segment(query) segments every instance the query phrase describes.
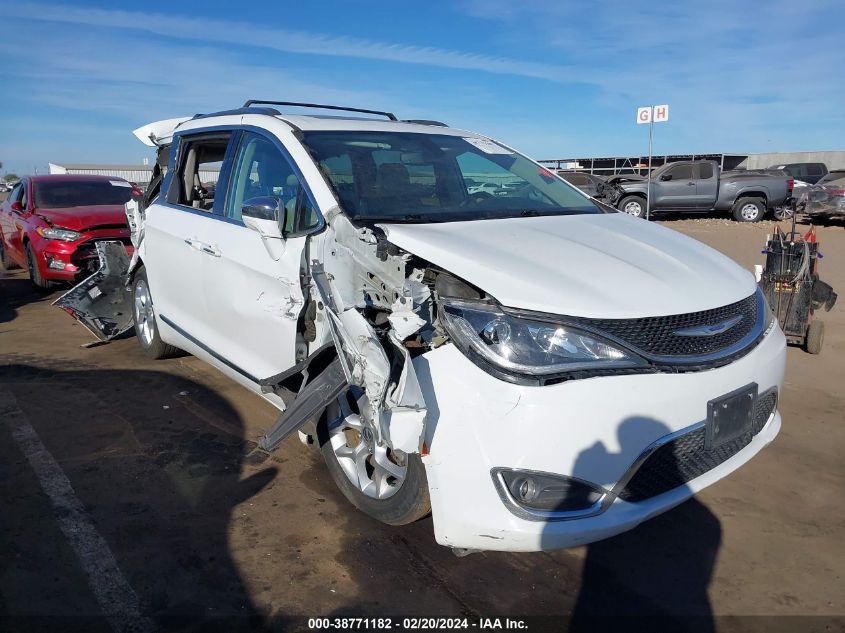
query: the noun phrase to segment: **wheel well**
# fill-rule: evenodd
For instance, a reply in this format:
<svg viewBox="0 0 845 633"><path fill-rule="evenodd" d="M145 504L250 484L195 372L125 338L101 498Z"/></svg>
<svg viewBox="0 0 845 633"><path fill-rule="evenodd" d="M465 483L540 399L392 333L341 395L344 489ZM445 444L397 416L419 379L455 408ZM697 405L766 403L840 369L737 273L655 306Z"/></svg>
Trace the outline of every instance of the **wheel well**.
<svg viewBox="0 0 845 633"><path fill-rule="evenodd" d="M619 200L619 204L627 198L632 197L636 197L641 198L644 202L646 199L646 195L641 192L632 192L630 193L626 192L621 196Z"/></svg>
<svg viewBox="0 0 845 633"><path fill-rule="evenodd" d="M764 192L752 191L744 191L737 195L736 201L738 202L744 198L759 198L763 200L763 202L767 204L768 200L766 195Z"/></svg>

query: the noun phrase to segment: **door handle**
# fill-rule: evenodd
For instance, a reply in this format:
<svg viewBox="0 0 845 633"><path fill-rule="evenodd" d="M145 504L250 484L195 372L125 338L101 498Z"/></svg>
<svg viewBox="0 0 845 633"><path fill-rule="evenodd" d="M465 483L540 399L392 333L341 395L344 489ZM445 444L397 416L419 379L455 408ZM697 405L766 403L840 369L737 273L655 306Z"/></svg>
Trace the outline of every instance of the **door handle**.
<svg viewBox="0 0 845 633"><path fill-rule="evenodd" d="M204 253L215 257L219 257L223 254L219 249L213 246L192 238L184 239L184 242L191 247Z"/></svg>
<svg viewBox="0 0 845 633"><path fill-rule="evenodd" d="M687 186L694 186L695 184L696 183L691 181L687 183Z"/></svg>

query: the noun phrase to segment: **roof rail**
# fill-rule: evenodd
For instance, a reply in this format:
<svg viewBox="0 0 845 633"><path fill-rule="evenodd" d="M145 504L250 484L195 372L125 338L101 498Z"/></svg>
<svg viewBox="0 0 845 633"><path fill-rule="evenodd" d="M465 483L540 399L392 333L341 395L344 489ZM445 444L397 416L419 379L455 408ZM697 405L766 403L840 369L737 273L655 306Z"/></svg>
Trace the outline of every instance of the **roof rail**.
<svg viewBox="0 0 845 633"><path fill-rule="evenodd" d="M202 114L196 114L191 118L194 120L219 116L243 114L255 114L278 115L281 113L277 110L272 108L255 108L243 107L240 108Z"/></svg>
<svg viewBox="0 0 845 633"><path fill-rule="evenodd" d="M406 120L402 120L402 122L407 123L422 125L434 126L441 127L449 127L449 125L445 123L439 121L422 119L410 119Z"/></svg>
<svg viewBox="0 0 845 633"><path fill-rule="evenodd" d="M366 109L329 105L306 103L279 101L257 100L252 99L245 102L243 109L250 108L253 104L266 105L292 106L296 107L315 108L342 111L371 114L383 116L392 121L397 121L398 119L393 113Z"/></svg>

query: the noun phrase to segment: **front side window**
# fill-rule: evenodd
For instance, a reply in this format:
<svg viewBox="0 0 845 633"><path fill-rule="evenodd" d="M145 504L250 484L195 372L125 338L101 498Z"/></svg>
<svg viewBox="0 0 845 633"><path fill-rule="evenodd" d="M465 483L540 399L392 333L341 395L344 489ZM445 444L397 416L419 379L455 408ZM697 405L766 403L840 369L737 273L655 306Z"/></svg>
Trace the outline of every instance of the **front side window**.
<svg viewBox="0 0 845 633"><path fill-rule="evenodd" d="M133 188L130 183L122 179L108 180L77 180L64 179L52 181L34 181L33 186L34 205L40 208L68 208L109 205L114 206L121 206L130 200Z"/></svg>
<svg viewBox="0 0 845 633"><path fill-rule="evenodd" d="M23 184L19 181L13 188L11 193L9 197L10 203L19 202L21 201L23 190Z"/></svg>
<svg viewBox="0 0 845 633"><path fill-rule="evenodd" d="M241 221L243 205L251 199L259 197L274 197L285 210L284 234L289 234L304 231L318 224L319 218L291 164L272 141L262 136L251 132L245 132L241 139L235 158L226 210L227 217Z"/></svg>
<svg viewBox="0 0 845 633"><path fill-rule="evenodd" d="M693 167L691 164L675 165L667 172L671 176L671 180L677 181L682 180L693 180Z"/></svg>
<svg viewBox="0 0 845 633"><path fill-rule="evenodd" d="M523 156L486 139L438 134L356 131L314 131L304 133L303 142L333 188L345 212L356 220L407 222L439 222L541 215L595 214L604 212L587 197L543 167L539 166Z"/></svg>

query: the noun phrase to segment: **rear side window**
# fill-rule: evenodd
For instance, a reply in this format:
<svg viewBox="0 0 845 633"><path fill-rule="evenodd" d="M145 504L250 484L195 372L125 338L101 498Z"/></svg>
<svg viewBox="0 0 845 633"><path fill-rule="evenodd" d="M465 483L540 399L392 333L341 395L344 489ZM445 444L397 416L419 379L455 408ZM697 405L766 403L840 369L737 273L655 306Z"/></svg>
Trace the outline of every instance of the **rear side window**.
<svg viewBox="0 0 845 633"><path fill-rule="evenodd" d="M709 179L713 177L713 167L711 163L700 163L698 166L699 175L699 179Z"/></svg>
<svg viewBox="0 0 845 633"><path fill-rule="evenodd" d="M824 165L820 164L810 164L807 166L808 170L808 174L814 176L820 176L825 173L825 169Z"/></svg>
<svg viewBox="0 0 845 633"><path fill-rule="evenodd" d="M208 212L213 211L217 182L231 134L227 133L220 135L197 137L183 137L180 147L179 163L168 200L177 204Z"/></svg>

